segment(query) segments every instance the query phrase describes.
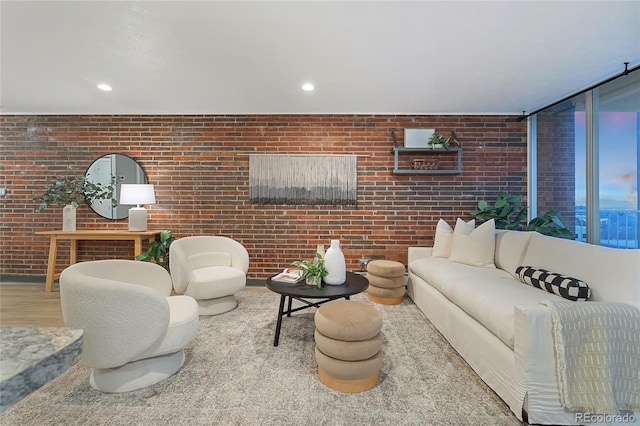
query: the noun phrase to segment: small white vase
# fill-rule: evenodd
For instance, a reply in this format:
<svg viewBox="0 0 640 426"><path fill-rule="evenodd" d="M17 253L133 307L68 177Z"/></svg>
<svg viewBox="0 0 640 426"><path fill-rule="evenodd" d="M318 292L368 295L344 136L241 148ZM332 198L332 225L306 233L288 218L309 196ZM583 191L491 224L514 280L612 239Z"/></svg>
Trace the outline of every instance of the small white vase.
<svg viewBox="0 0 640 426"><path fill-rule="evenodd" d="M326 284L333 285L340 285L346 282L346 263L344 255L341 250L339 240L331 240L331 244L325 253L324 263L328 273L323 279Z"/></svg>
<svg viewBox="0 0 640 426"><path fill-rule="evenodd" d="M66 205L63 209L63 226L62 228L63 232L76 232L76 207L72 205Z"/></svg>
<svg viewBox="0 0 640 426"><path fill-rule="evenodd" d="M320 244L318 244L317 247L317 253L321 255L324 259L325 253L324 245Z"/></svg>
<svg viewBox="0 0 640 426"><path fill-rule="evenodd" d="M309 285L315 286L319 289L323 288L322 287L322 277L318 276L307 276L305 282Z"/></svg>

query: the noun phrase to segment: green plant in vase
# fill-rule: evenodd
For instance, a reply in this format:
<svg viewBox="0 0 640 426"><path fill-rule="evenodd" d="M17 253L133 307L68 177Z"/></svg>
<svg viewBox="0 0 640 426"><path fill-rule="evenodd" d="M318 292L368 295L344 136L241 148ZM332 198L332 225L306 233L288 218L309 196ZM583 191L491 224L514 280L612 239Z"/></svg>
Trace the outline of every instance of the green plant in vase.
<svg viewBox="0 0 640 426"><path fill-rule="evenodd" d="M118 206L118 201L113 197L120 179L113 175L109 183L96 183L89 180L88 175L74 174L55 179L46 186L43 194L32 199L40 204L33 209L37 212L41 212L51 206L63 206L63 231L76 231L76 208L84 201L90 204L97 200L104 200L109 199L113 207ZM73 172L72 168L68 169Z"/></svg>
<svg viewBox="0 0 640 426"><path fill-rule="evenodd" d="M439 148L443 148L448 151L452 143L459 147L460 143L456 136L455 131L452 130L451 137L447 137L440 133L434 133L429 139L427 143L432 149Z"/></svg>
<svg viewBox="0 0 640 426"><path fill-rule="evenodd" d="M110 199L113 207L119 205L114 195L119 180L116 176L112 176L111 180L108 184L96 183L89 181L85 175L71 175L55 179L45 187L44 193L32 199L40 203L35 209L36 212L41 212L51 206L63 206L70 205L76 208L85 200L89 205L95 200L101 200Z"/></svg>
<svg viewBox="0 0 640 426"><path fill-rule="evenodd" d="M316 253L312 261L304 260L292 262L293 265L299 268L302 272L302 276L306 279L306 283L310 285L316 285L318 289L322 288L322 278L329 273L324 264L324 258L320 253Z"/></svg>

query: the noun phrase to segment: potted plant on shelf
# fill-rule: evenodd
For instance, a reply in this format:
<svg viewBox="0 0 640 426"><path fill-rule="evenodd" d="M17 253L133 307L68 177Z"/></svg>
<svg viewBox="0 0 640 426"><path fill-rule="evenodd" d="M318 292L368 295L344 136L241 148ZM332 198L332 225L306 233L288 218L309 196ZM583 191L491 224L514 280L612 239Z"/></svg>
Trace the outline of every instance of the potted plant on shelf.
<svg viewBox="0 0 640 426"><path fill-rule="evenodd" d="M110 199L112 206L117 207L118 203L114 196L117 185L120 179L115 176L111 176L111 180L108 184L96 183L88 180L87 176L83 175L71 174L73 175L56 178L46 186L43 194L32 199L40 204L35 208L35 212L41 212L51 206L64 206L63 211L63 231L76 231L76 221L75 219L77 207L85 200L89 205L95 200L103 200ZM69 171L74 171L70 167Z"/></svg>
<svg viewBox="0 0 640 426"><path fill-rule="evenodd" d="M448 150L452 143L459 147L460 143L456 136L455 131L452 130L451 137L447 137L440 133L434 133L429 139L427 143L432 149L441 148Z"/></svg>
<svg viewBox="0 0 640 426"><path fill-rule="evenodd" d="M138 255L135 259L139 261L152 261L168 270L169 268L169 254L170 246L175 239L175 238L170 230L165 230L160 233L160 241L156 240L150 243L146 251Z"/></svg>
<svg viewBox="0 0 640 426"><path fill-rule="evenodd" d="M291 264L297 267L302 271L302 276L306 278L306 283L310 285L316 285L318 289L322 288L322 278L329 273L324 264L324 258L320 253L316 253L312 261L305 260L292 262L294 263Z"/></svg>

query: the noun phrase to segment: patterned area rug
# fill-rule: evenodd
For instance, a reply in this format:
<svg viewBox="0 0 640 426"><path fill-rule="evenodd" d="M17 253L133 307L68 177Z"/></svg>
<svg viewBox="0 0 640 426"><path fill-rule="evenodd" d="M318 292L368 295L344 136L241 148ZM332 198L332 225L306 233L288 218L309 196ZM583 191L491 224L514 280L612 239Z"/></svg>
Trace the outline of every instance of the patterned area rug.
<svg viewBox="0 0 640 426"><path fill-rule="evenodd" d="M401 305L389 306L373 304L382 316L384 337L383 346L384 361L378 385L367 392L356 394L339 393L326 387L318 380L314 356L313 319L315 309L304 310L284 319L278 348L273 346L279 296L270 292L244 291L237 294L239 305L234 311L214 317L201 317L199 335L188 349L185 365L175 376L148 388L123 394L106 394L95 391L88 385L89 370L78 365L21 401L0 416L1 425L356 425L521 425L502 401L480 380L408 298ZM370 303L362 293L351 299Z"/></svg>

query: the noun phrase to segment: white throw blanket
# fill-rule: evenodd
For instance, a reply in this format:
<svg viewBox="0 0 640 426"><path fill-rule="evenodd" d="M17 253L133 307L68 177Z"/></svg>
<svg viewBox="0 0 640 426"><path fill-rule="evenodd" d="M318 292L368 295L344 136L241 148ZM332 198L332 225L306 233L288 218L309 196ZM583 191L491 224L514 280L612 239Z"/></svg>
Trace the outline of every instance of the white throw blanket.
<svg viewBox="0 0 640 426"><path fill-rule="evenodd" d="M545 300L540 302L551 310L557 372L562 406L570 410L604 414L615 414L623 410L640 411L640 310L625 303L556 301Z"/></svg>

